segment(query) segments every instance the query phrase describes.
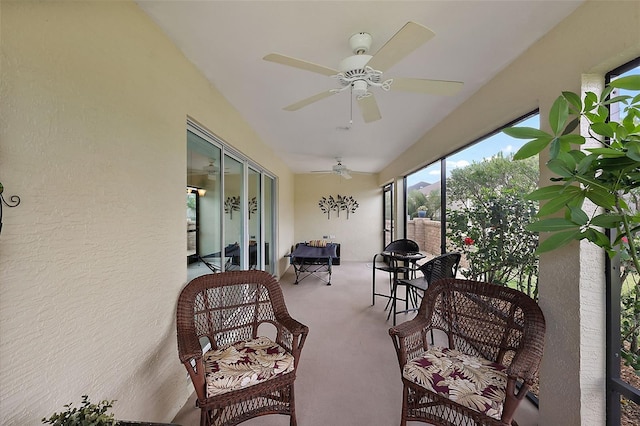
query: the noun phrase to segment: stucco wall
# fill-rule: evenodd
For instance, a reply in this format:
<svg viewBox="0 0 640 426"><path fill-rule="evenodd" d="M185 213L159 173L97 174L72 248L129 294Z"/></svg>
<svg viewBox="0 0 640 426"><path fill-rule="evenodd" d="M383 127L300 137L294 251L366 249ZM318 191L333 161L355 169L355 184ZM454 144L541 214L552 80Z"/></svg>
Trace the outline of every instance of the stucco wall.
<svg viewBox="0 0 640 426"><path fill-rule="evenodd" d="M0 243L0 425L33 425L71 401L79 403L81 395L88 393L92 400L117 399L114 411L119 418L170 421L193 389L177 357L174 320L175 302L186 279L185 244L186 124L188 115L278 176L280 258L293 241L293 175L262 142L237 113L132 1L71 2L0 1L1 72L0 77L0 173L6 196L16 194L23 200L15 209L5 208Z"/></svg>
<svg viewBox="0 0 640 426"><path fill-rule="evenodd" d="M324 236L335 236L333 241L341 243L341 261L370 261L374 253L382 249L382 190L376 184L376 177L372 175L353 175L352 179L347 180L335 175L327 174L296 174L295 179L295 238L296 242L320 239ZM321 197L335 196L339 195L352 196L358 202L359 206L355 212L350 214L348 219L344 210L338 217L336 212L331 212L330 218L320 210L318 203Z"/></svg>

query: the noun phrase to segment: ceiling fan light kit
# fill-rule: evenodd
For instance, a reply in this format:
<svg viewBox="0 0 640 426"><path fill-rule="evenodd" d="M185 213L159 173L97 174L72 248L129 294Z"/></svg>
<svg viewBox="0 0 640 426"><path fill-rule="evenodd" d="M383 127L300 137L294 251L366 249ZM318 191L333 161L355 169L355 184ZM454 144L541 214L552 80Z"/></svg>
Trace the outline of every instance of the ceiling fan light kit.
<svg viewBox="0 0 640 426"><path fill-rule="evenodd" d="M288 111L294 111L321 100L334 94L342 92L350 88L353 96L357 99L365 122L378 121L381 117L375 98L369 88L380 88L384 91L397 90L440 95L453 95L461 89L463 83L455 81L433 80L426 79L406 78L397 79L398 84L394 84L394 79L382 79L383 72L391 67L436 35L429 29L414 22L408 22L372 56L368 54L372 41L372 37L369 33L361 32L352 35L349 40L349 44L354 55L347 57L340 62L338 71L333 69L305 61L274 53L264 56L264 60L274 62L336 78L342 87L325 91L283 108Z"/></svg>

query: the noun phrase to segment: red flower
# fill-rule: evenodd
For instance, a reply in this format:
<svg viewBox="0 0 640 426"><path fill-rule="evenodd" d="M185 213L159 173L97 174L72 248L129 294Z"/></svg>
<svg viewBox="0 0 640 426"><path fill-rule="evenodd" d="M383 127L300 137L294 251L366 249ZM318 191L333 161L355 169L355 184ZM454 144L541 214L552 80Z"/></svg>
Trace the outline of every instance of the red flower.
<svg viewBox="0 0 640 426"><path fill-rule="evenodd" d="M627 243L628 243L628 238L625 236L624 235L621 239L622 242Z"/></svg>
<svg viewBox="0 0 640 426"><path fill-rule="evenodd" d="M472 245L474 244L474 240L472 238L468 237L467 236L464 240L464 244L467 245Z"/></svg>

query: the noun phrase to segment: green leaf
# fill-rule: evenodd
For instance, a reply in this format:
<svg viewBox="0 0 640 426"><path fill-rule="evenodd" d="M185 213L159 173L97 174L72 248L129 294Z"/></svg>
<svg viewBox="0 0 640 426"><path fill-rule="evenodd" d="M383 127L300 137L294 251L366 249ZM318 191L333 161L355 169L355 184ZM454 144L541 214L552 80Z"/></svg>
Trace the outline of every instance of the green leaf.
<svg viewBox="0 0 640 426"><path fill-rule="evenodd" d="M627 147L627 154L626 152L627 157L633 160L640 162L640 142L634 142L628 142L625 146L626 149Z"/></svg>
<svg viewBox="0 0 640 426"><path fill-rule="evenodd" d="M554 134L559 135L564 128L566 121L568 117L568 105L567 101L564 97L560 96L553 103L549 113L549 123Z"/></svg>
<svg viewBox="0 0 640 426"><path fill-rule="evenodd" d="M587 151L593 153L593 154L602 155L611 158L624 157L625 153L622 151L616 149L608 148L586 148Z"/></svg>
<svg viewBox="0 0 640 426"><path fill-rule="evenodd" d="M614 128L613 130L609 123L602 123L598 122L593 124L592 123L591 128L595 133L608 137L614 137L615 133Z"/></svg>
<svg viewBox="0 0 640 426"><path fill-rule="evenodd" d="M606 122L609 115L609 110L606 106L602 105L598 105L597 112L597 117L596 121L605 123Z"/></svg>
<svg viewBox="0 0 640 426"><path fill-rule="evenodd" d="M578 134L567 134L559 137L560 140L564 142L569 142L567 143L581 145L585 143L585 138L582 136Z"/></svg>
<svg viewBox="0 0 640 426"><path fill-rule="evenodd" d="M571 220L572 221L577 224L582 225L586 225L589 219L587 214L580 208L574 207L569 207Z"/></svg>
<svg viewBox="0 0 640 426"><path fill-rule="evenodd" d="M579 95L573 92L564 91L562 94L570 105L572 106L575 111L580 112L582 109L582 103L581 99Z"/></svg>
<svg viewBox="0 0 640 426"><path fill-rule="evenodd" d="M535 139L523 145L514 155L513 160L520 160L531 157L541 152L549 143L553 138L550 136L546 136L542 138Z"/></svg>
<svg viewBox="0 0 640 426"><path fill-rule="evenodd" d="M570 149L570 145L566 144L567 145L561 145L561 141L559 138L555 138L551 141L550 145L549 150L550 159L556 159L562 149L563 150Z"/></svg>
<svg viewBox="0 0 640 426"><path fill-rule="evenodd" d="M562 151L558 153L557 160L564 162L567 168L572 171L572 175L575 171L577 162L584 158L585 154L577 150L567 151Z"/></svg>
<svg viewBox="0 0 640 426"><path fill-rule="evenodd" d="M589 170L591 165L593 161L597 159L597 155L595 154L592 154L584 156L577 165L576 169L578 174L584 174Z"/></svg>
<svg viewBox="0 0 640 426"><path fill-rule="evenodd" d="M584 108L583 110L586 114L586 112L590 112L594 107L597 101L597 97L595 93L591 92L586 92L584 98Z"/></svg>
<svg viewBox="0 0 640 426"><path fill-rule="evenodd" d="M610 86L606 86L602 92L601 93L600 98L602 102L603 100L603 104L605 103L604 101L606 100L614 89L614 88Z"/></svg>
<svg viewBox="0 0 640 426"><path fill-rule="evenodd" d="M589 228L584 234L584 237L593 243L601 247L606 249L610 248L610 241L608 237L603 233L593 228Z"/></svg>
<svg viewBox="0 0 640 426"><path fill-rule="evenodd" d="M552 137L549 134L539 129L534 128L530 127L511 127L501 130L506 134L512 137L519 139L534 139L548 137Z"/></svg>
<svg viewBox="0 0 640 426"><path fill-rule="evenodd" d="M580 118L576 117L568 123L563 132L563 135L571 134L578 126L580 122Z"/></svg>
<svg viewBox="0 0 640 426"><path fill-rule="evenodd" d="M573 176L575 168L570 166L565 159L557 158L548 161L546 165L553 172L560 176L565 178Z"/></svg>
<svg viewBox="0 0 640 426"><path fill-rule="evenodd" d="M625 156L626 157L612 158L602 158L598 160L598 166L604 170L611 171L616 171L623 170L629 168L637 167L637 161Z"/></svg>
<svg viewBox="0 0 640 426"><path fill-rule="evenodd" d="M603 101L603 105L607 105L620 102L625 102L625 104L627 100L631 99L631 96L626 95L622 95L620 96L616 96L607 100L604 103Z"/></svg>
<svg viewBox="0 0 640 426"><path fill-rule="evenodd" d="M587 157L587 153L580 150L572 150L567 152L568 155L572 157L574 163L574 167L575 169L576 165L582 161Z"/></svg>
<svg viewBox="0 0 640 426"><path fill-rule="evenodd" d="M554 198L550 199L544 204L540 208L537 214L538 217L543 217L554 213L558 211L573 201L580 201L584 196L580 193L581 194L569 193L563 193Z"/></svg>
<svg viewBox="0 0 640 426"><path fill-rule="evenodd" d="M552 235L540 243L535 253L541 253L550 251L561 247L566 245L572 241L581 239L582 237L580 230L571 230L569 231L559 232Z"/></svg>
<svg viewBox="0 0 640 426"><path fill-rule="evenodd" d="M526 199L531 200L538 200L536 201L548 199L556 196L562 193L566 190L570 190L563 185L551 185L544 187L535 190L526 196Z"/></svg>
<svg viewBox="0 0 640 426"><path fill-rule="evenodd" d="M571 221L564 218L550 218L537 221L538 222L533 222L526 226L526 229L533 232L554 232L562 230L578 228L579 225Z"/></svg>
<svg viewBox="0 0 640 426"><path fill-rule="evenodd" d="M586 192L586 197L593 201L597 205L604 208L608 209L612 209L615 205L615 196L606 190L600 188L590 187Z"/></svg>
<svg viewBox="0 0 640 426"><path fill-rule="evenodd" d="M622 126L618 130L617 135L618 139L627 139L628 135L634 133L636 129L635 126L635 121L634 119L635 113L631 113L624 117L622 121ZM622 130L620 129L624 129L624 133Z"/></svg>
<svg viewBox="0 0 640 426"><path fill-rule="evenodd" d="M610 86L617 88L631 90L640 90L640 75L631 75L633 76L622 77L614 80L609 83Z"/></svg>
<svg viewBox="0 0 640 426"><path fill-rule="evenodd" d="M598 215L591 219L590 224L594 226L599 226L605 228L614 228L621 223L623 219L622 215L606 213Z"/></svg>

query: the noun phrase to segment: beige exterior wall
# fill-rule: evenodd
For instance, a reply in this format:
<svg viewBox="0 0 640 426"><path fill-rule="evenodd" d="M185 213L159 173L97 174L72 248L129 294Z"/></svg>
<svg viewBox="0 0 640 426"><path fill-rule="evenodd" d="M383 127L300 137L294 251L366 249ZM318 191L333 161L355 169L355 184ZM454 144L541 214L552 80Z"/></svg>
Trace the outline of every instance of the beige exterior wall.
<svg viewBox="0 0 640 426"><path fill-rule="evenodd" d="M0 6L1 73L0 78L0 176L7 196L17 194L23 200L17 208L4 210L4 224L0 238L0 425L38 425L41 418L88 393L92 400L117 399L114 411L118 419L170 421L193 389L177 356L174 317L176 298L186 279L185 245L186 123L189 116L279 177L279 255L281 259L293 241L293 174L262 142L233 107L207 81L134 3L126 1L68 2L1 1Z"/></svg>
<svg viewBox="0 0 640 426"><path fill-rule="evenodd" d="M341 243L341 261L371 261L373 254L382 249L382 190L376 185L376 176L355 174L352 178L348 180L332 174L296 174L295 179L295 208L294 215L295 241L300 242L335 235L333 241ZM330 218L320 210L318 203L321 198L332 196L336 198L338 194L345 196L353 196L360 206L347 218L346 212L340 212L339 218L336 212L331 212Z"/></svg>

